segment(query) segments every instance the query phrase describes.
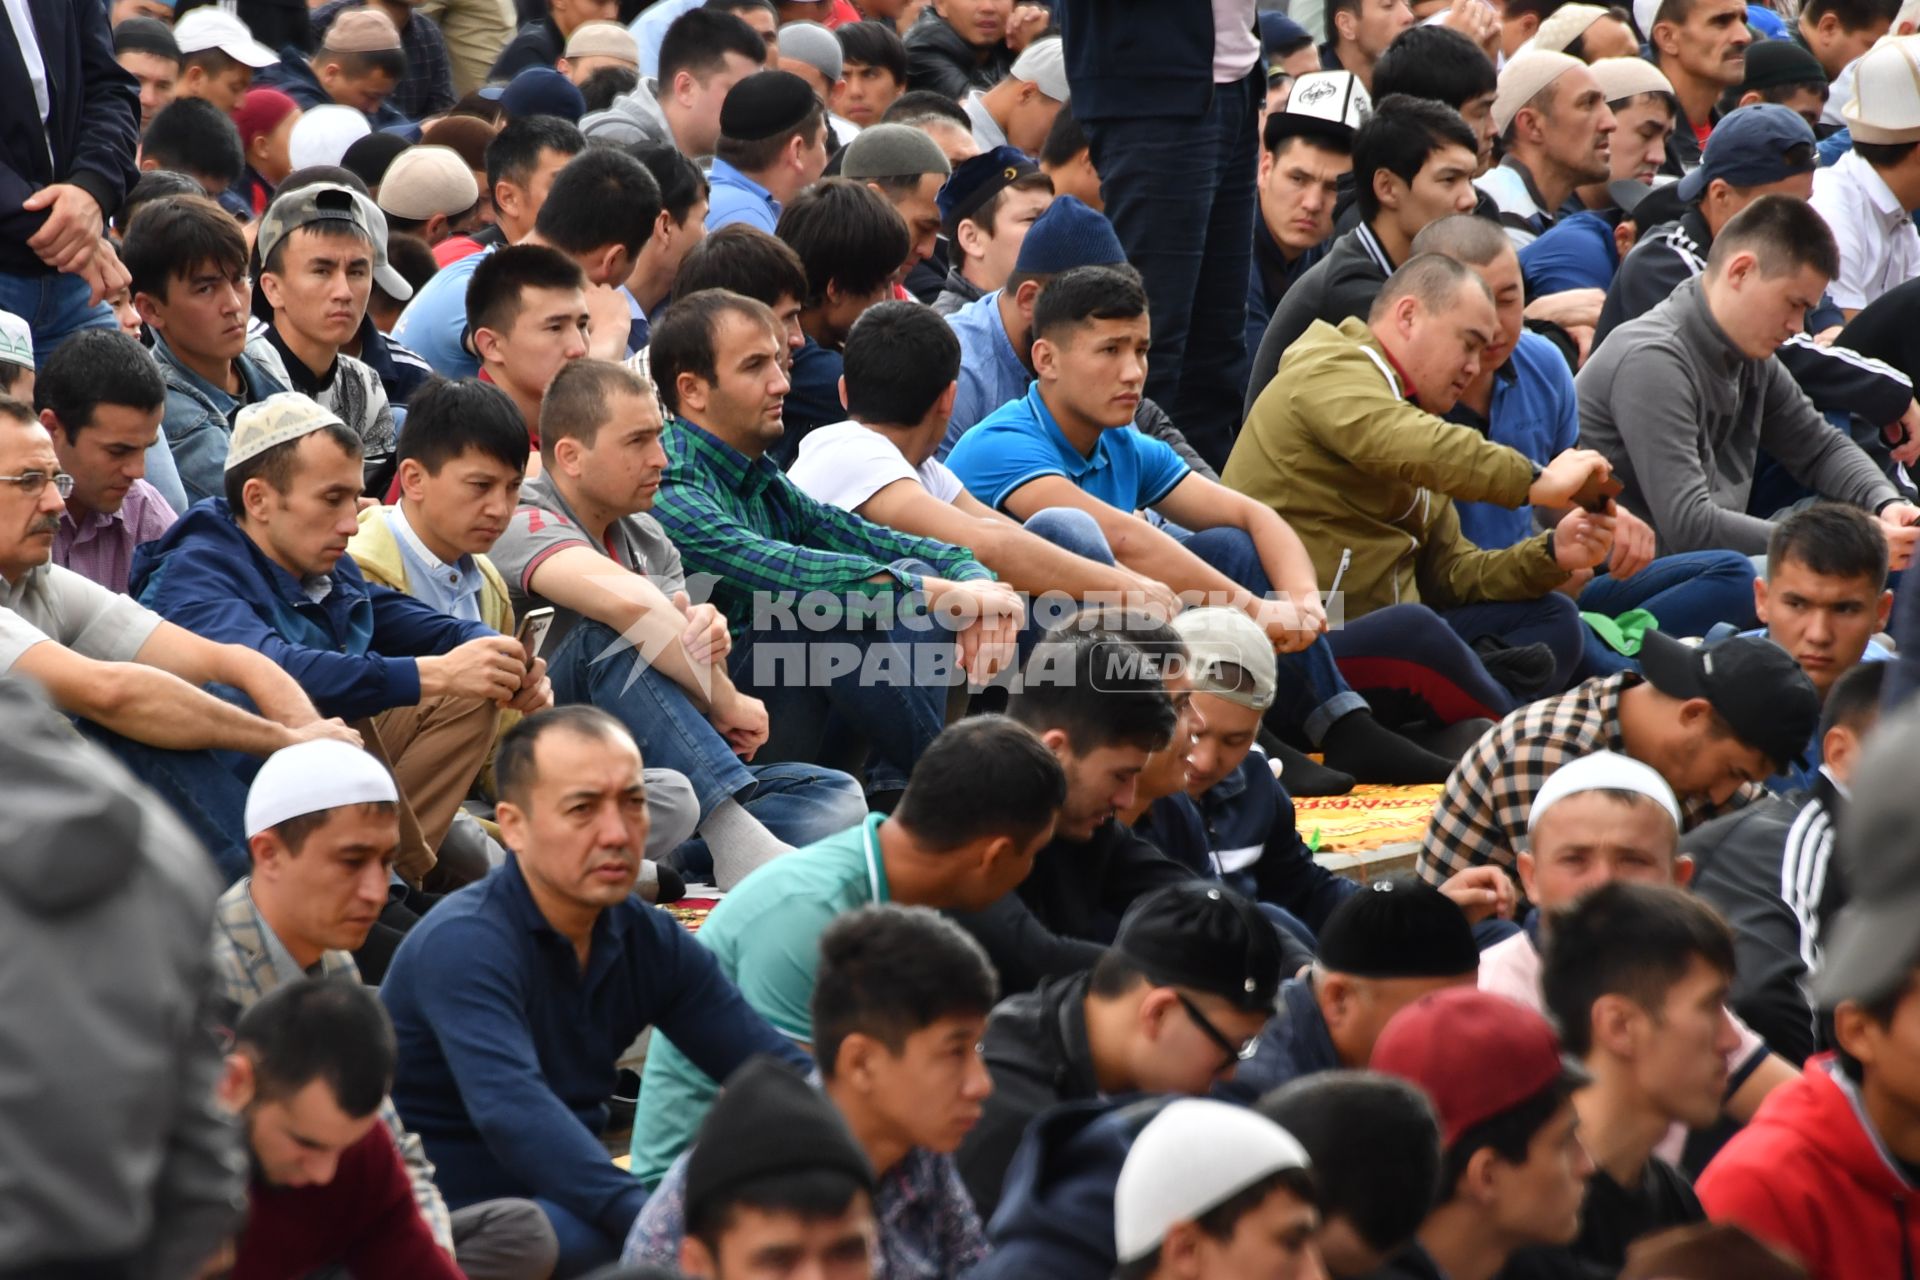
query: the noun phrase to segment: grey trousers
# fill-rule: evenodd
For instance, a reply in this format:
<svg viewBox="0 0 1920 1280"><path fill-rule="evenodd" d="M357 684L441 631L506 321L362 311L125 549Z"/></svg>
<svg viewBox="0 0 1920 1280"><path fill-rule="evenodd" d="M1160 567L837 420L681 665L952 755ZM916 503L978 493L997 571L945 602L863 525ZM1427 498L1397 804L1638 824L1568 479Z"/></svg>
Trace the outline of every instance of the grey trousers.
<svg viewBox="0 0 1920 1280"><path fill-rule="evenodd" d="M546 1216L531 1199L502 1199L478 1203L452 1213L451 1220L457 1262L470 1280L547 1280L557 1263L558 1243Z"/></svg>

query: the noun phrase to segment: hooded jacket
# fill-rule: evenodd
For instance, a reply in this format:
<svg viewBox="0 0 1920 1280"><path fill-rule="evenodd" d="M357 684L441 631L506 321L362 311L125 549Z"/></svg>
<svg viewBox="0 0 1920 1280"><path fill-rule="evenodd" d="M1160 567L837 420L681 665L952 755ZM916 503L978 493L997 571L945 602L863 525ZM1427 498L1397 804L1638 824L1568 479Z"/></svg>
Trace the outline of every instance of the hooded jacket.
<svg viewBox="0 0 1920 1280"><path fill-rule="evenodd" d="M1803 1076L1771 1093L1749 1124L1729 1142L1697 1181L1696 1191L1711 1220L1738 1223L1764 1240L1797 1255L1820 1280L1920 1280L1920 1189L1906 1178L1866 1119L1857 1088L1846 1078L1830 1054L1810 1060Z"/></svg>
<svg viewBox="0 0 1920 1280"><path fill-rule="evenodd" d="M1548 533L1494 551L1478 548L1463 534L1453 499L1522 506L1532 485L1535 464L1513 448L1493 443L1471 428L1448 423L1410 402L1413 392L1364 322L1350 317L1337 328L1317 320L1288 351L1286 371L1262 392L1235 443L1222 477L1227 485L1274 509L1289 522L1307 548L1324 592L1344 591L1349 618L1395 604L1425 603L1440 609L1475 603L1539 599L1569 577L1554 559Z"/></svg>
<svg viewBox="0 0 1920 1280"><path fill-rule="evenodd" d="M163 803L107 754L78 737L27 681L0 678L0 777L5 779L0 825L0 998L12 1014L0 1023L0 1254L7 1267L51 1275L84 1258L125 1260L129 1274L173 1280L191 1275L239 1225L245 1206L244 1138L213 1095L222 1062L213 1032L214 987L206 942L219 886L206 853Z"/></svg>
<svg viewBox="0 0 1920 1280"><path fill-rule="evenodd" d="M631 91L614 99L607 109L583 116L579 126L583 135L589 139L602 138L621 144L643 143L676 146L670 127L658 103L653 82L643 80Z"/></svg>
<svg viewBox="0 0 1920 1280"><path fill-rule="evenodd" d="M467 641L498 634L483 623L456 620L400 592L369 585L350 555L342 554L329 575L331 587L317 603L291 573L266 557L236 523L224 499L209 499L193 505L165 535L136 549L129 592L167 619L214 642L240 644L272 659L298 681L323 716L357 719L422 700L417 658L445 653Z"/></svg>

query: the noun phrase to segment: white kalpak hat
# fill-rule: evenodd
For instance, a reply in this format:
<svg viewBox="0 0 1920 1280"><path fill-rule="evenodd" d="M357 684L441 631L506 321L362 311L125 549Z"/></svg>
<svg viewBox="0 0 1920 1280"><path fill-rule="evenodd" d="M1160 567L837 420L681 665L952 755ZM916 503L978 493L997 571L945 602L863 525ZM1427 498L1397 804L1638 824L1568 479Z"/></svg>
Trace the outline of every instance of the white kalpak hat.
<svg viewBox="0 0 1920 1280"><path fill-rule="evenodd" d="M247 839L291 819L350 805L399 801L397 787L384 765L365 751L338 740L326 739L305 742L281 749L267 759L251 784L243 816Z"/></svg>
<svg viewBox="0 0 1920 1280"><path fill-rule="evenodd" d="M1161 1246L1171 1226L1197 1218L1277 1171L1310 1168L1308 1153L1291 1134L1255 1111L1210 1099L1184 1098L1171 1102L1141 1130L1130 1149L1115 1187L1114 1210L1117 1259L1122 1264L1137 1261Z"/></svg>
<svg viewBox="0 0 1920 1280"><path fill-rule="evenodd" d="M1621 790L1639 793L1654 799L1668 812L1677 830L1682 824L1680 808L1671 787L1659 773L1647 764L1618 753L1602 751L1564 765L1550 775L1534 798L1528 817L1528 830L1530 835L1543 814L1554 804L1575 794L1598 790Z"/></svg>

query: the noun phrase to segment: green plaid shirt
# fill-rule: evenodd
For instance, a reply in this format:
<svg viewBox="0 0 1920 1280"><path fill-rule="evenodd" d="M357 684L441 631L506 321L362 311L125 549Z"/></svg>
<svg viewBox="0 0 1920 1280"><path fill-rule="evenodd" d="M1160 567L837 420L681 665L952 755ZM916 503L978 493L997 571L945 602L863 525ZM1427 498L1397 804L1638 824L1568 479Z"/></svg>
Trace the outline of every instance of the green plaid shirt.
<svg viewBox="0 0 1920 1280"><path fill-rule="evenodd" d="M752 622L755 595L789 593L872 594L874 578L889 577L906 589L919 590L921 578L896 566L896 562L917 559L933 566L938 576L955 581L994 577L967 549L899 532L808 497L768 458L749 459L701 428L674 417L666 425L664 441L669 463L651 513L668 532L688 573L716 576L712 601L727 617L736 639Z"/></svg>

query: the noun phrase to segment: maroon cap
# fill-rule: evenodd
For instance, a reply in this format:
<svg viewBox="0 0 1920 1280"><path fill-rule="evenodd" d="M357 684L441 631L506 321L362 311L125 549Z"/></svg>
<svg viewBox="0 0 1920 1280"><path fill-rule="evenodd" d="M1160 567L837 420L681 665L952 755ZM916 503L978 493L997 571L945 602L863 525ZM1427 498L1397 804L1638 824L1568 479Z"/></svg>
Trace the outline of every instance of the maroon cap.
<svg viewBox="0 0 1920 1280"><path fill-rule="evenodd" d="M1584 1083L1584 1071L1563 1059L1558 1036L1543 1015L1509 998L1471 988L1449 988L1426 996L1405 1007L1388 1022L1374 1046L1370 1068L1412 1082L1428 1094L1440 1118L1445 1143L1450 1149L1463 1133L1539 1095L1561 1078Z"/></svg>

